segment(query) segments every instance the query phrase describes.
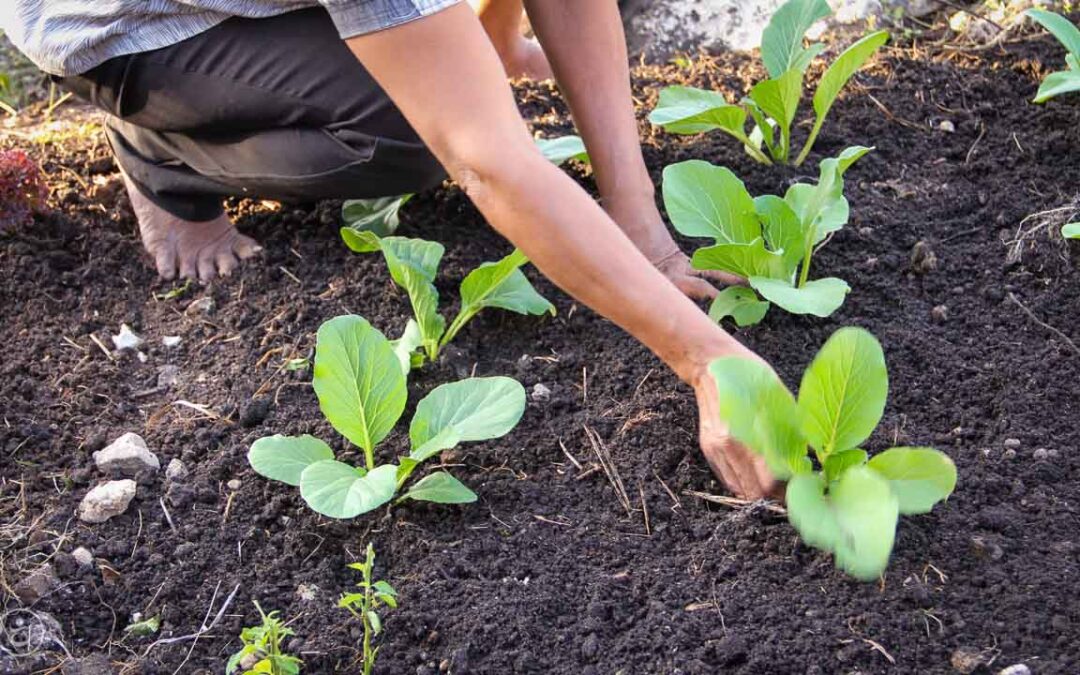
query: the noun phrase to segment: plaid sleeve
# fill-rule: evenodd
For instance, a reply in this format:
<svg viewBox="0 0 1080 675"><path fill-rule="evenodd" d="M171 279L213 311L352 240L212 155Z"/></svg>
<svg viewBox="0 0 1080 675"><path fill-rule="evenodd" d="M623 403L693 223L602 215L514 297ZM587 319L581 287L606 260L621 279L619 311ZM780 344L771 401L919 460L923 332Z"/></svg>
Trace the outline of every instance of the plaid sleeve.
<svg viewBox="0 0 1080 675"><path fill-rule="evenodd" d="M341 37L345 39L386 29L412 21L438 12L460 2L460 0L320 0L330 15Z"/></svg>

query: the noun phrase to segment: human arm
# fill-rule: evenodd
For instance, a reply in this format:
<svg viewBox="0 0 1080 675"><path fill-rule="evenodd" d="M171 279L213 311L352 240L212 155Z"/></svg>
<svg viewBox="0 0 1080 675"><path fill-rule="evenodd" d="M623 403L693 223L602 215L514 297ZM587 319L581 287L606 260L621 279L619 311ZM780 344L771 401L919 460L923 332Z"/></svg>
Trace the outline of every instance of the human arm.
<svg viewBox="0 0 1080 675"><path fill-rule="evenodd" d="M701 445L715 471L739 494L753 498L765 495L772 487L772 479L760 458L730 440L715 414L716 391L707 372L708 362L723 356L757 357L727 334L652 265L608 215L575 182L541 156L519 115L497 55L467 4L459 4L427 17L389 29L348 39L349 46L493 227L521 249L548 278L574 297L620 326L648 347L695 390L703 415Z"/></svg>

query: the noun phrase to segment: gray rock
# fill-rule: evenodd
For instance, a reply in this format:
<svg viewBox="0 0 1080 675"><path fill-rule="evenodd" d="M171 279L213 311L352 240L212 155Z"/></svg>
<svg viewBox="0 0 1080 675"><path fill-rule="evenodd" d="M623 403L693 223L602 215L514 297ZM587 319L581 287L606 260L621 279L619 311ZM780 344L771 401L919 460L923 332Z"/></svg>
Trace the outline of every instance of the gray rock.
<svg viewBox="0 0 1080 675"><path fill-rule="evenodd" d="M1007 667L999 671L997 675L1031 675L1031 670L1026 664L1016 664Z"/></svg>
<svg viewBox="0 0 1080 675"><path fill-rule="evenodd" d="M948 307L945 305L936 305L931 311L931 317L934 322L939 323L945 323L948 319Z"/></svg>
<svg viewBox="0 0 1080 675"><path fill-rule="evenodd" d="M227 482L227 487L231 490L235 491L240 489L242 486L242 482L238 479L232 479Z"/></svg>
<svg viewBox="0 0 1080 675"><path fill-rule="evenodd" d="M117 351L121 351L135 349L143 343L143 339L133 332L131 328L126 324L121 324L119 334L111 336L112 341Z"/></svg>
<svg viewBox="0 0 1080 675"><path fill-rule="evenodd" d="M1049 451L1045 448L1038 448L1033 452L1032 456L1034 460L1039 461L1044 461L1049 459L1050 455Z"/></svg>
<svg viewBox="0 0 1080 675"><path fill-rule="evenodd" d="M190 315L199 314L212 314L216 308L216 304L212 296L204 296L193 301L189 304L184 312Z"/></svg>
<svg viewBox="0 0 1080 675"><path fill-rule="evenodd" d="M127 479L110 481L97 486L88 492L78 506L78 518L84 522L91 523L102 523L113 517L124 513L135 496L137 486L134 480Z"/></svg>
<svg viewBox="0 0 1080 675"><path fill-rule="evenodd" d="M1022 445L1021 440L1014 438L1007 438L1003 443L1003 447L1007 449L1019 449Z"/></svg>
<svg viewBox="0 0 1080 675"><path fill-rule="evenodd" d="M163 345L167 348L171 348L179 346L183 339L179 336L163 336L162 341Z"/></svg>
<svg viewBox="0 0 1080 675"><path fill-rule="evenodd" d="M166 479L170 481L182 481L190 474L185 464L178 458L171 459L166 468L165 473Z"/></svg>
<svg viewBox="0 0 1080 675"><path fill-rule="evenodd" d="M550 400L552 391L548 387L541 383L537 383L533 388L531 393L531 397L534 401L543 402Z"/></svg>
<svg viewBox="0 0 1080 675"><path fill-rule="evenodd" d="M92 552L85 547L80 546L73 550L71 555L79 566L81 568L89 567L93 564L94 558Z"/></svg>
<svg viewBox="0 0 1080 675"><path fill-rule="evenodd" d="M19 600L24 606L31 606L54 590L59 586L59 581L52 564L44 564L16 583L11 589Z"/></svg>
<svg viewBox="0 0 1080 675"><path fill-rule="evenodd" d="M92 454L98 469L106 473L116 473L126 476L134 476L140 472L148 469L156 471L160 468L160 462L154 453L150 452L145 442L138 434L128 432L122 435L105 448Z"/></svg>

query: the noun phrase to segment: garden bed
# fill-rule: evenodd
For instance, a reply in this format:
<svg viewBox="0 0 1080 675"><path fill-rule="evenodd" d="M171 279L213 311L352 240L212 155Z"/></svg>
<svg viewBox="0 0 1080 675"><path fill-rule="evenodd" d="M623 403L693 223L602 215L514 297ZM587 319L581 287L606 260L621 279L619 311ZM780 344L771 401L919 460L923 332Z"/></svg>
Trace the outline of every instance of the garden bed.
<svg viewBox="0 0 1080 675"><path fill-rule="evenodd" d="M58 619L74 663L98 652L129 673L219 672L255 613L251 600L282 612L298 635L287 646L306 661L306 673L357 672L358 624L334 603L359 577L346 567L373 541L380 575L398 587L402 607L386 613L380 673L715 673L952 672L964 653L986 673L1023 661L1035 673L1071 673L1080 661L1080 610L1071 596L1080 579L1080 351L1080 253L1056 233L1067 212L1024 221L1029 215L1076 203L1080 187L1080 106L1070 99L1040 107L1029 104L1046 65L1061 61L1060 47L1047 38L980 51L928 51L911 45L887 49L834 110L812 161L854 142L878 147L847 174L852 223L816 258L817 268L848 280L854 290L841 310L827 320L772 312L761 325L738 333L790 383L838 326L863 325L882 341L890 367L891 397L870 451L893 444L934 445L952 455L960 471L957 492L931 514L901 519L892 563L881 583L857 583L836 570L829 557L802 545L785 518L759 505L735 510L691 494L723 495L697 448L693 393L634 340L527 271L560 312L552 320L488 312L469 324L441 362L410 377L410 407L435 385L471 373L508 375L551 390L546 401L531 398L519 428L501 440L466 446L445 459L481 499L465 508L410 503L351 522L330 522L308 511L296 490L255 476L244 457L252 440L270 433L308 433L334 439L304 374L284 370L286 360L309 356L320 322L351 311L396 336L408 317L407 299L391 283L380 256L352 256L337 236L338 204L274 207L248 201L233 204L240 226L267 247L263 260L224 282L168 299L145 258L100 132L28 137L29 129L8 131L0 144L31 149L53 182L52 210L31 226L0 239L0 340L10 348L0 368L0 549L4 593L46 560L54 565L60 583L33 607ZM448 254L436 286L449 299L466 271L509 250L455 186L418 197L405 209L403 234L442 241ZM126 514L90 527L72 515L80 499L100 478L90 455L127 430L142 434L164 462L180 457L191 475L170 485L161 473L142 485ZM725 137L684 138L654 132L645 125L647 160L656 180L668 163L697 157L733 168L755 194L781 192L797 172L758 167ZM748 55L717 55L688 67L638 67L634 80L643 120L661 85L682 82L740 93L761 73ZM146 649L152 638L123 637L133 611L162 618L161 638L192 633L237 585L239 590L217 626L200 640ZM547 85L525 85L517 93L533 128L550 135L570 131L565 106ZM146 339L147 362L103 350L123 322ZM58 649L4 665L28 673L65 660ZM626 509L599 465L596 449L609 454L629 498ZM76 545L93 550L95 565L81 572L69 554ZM937 268L911 264L919 240L935 252ZM178 382L159 389L159 368L179 366ZM400 427L384 447L398 455L408 444ZM176 335L181 346L165 349L161 337Z"/></svg>

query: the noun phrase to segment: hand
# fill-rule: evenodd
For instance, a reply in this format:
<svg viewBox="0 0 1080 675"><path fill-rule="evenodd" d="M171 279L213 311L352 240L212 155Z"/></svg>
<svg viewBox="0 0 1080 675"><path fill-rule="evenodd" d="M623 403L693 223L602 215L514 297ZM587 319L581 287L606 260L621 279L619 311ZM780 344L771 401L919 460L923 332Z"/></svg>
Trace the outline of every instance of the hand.
<svg viewBox="0 0 1080 675"><path fill-rule="evenodd" d="M757 500L777 493L778 485L768 469L762 456L753 452L730 436L727 426L718 415L718 391L714 381L705 367L694 384L699 411L699 440L702 451L714 473L739 497L750 500ZM754 353L738 346L742 353L726 354L760 360Z"/></svg>
<svg viewBox="0 0 1080 675"><path fill-rule="evenodd" d="M730 273L708 270L697 270L692 267L690 259L672 242L673 250L657 260L650 259L654 265L660 271L680 290L689 297L695 299L712 299L718 294L718 290L710 281L716 281L726 285L746 285L746 280Z"/></svg>

